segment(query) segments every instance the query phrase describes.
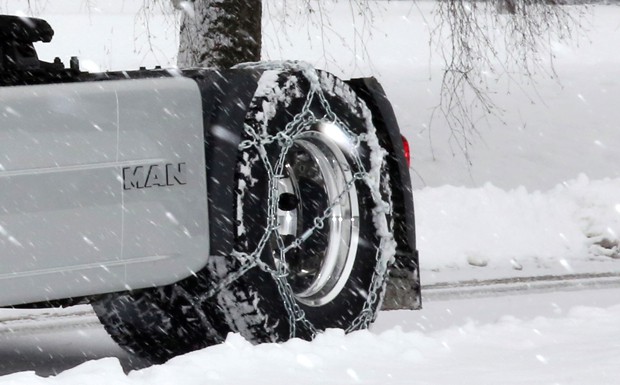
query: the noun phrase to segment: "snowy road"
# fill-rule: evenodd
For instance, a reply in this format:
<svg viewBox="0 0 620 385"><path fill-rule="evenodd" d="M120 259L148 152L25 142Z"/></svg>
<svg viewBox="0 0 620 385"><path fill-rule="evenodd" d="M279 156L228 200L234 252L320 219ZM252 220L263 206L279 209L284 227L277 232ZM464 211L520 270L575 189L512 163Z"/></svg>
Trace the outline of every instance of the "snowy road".
<svg viewBox="0 0 620 385"><path fill-rule="evenodd" d="M132 367L131 358L110 339L89 306L80 306L59 310L1 310L0 315L0 375L23 371L33 371L42 376L59 373L87 361L107 357L118 357L121 362L128 367Z"/></svg>
<svg viewBox="0 0 620 385"><path fill-rule="evenodd" d="M424 309L420 311L404 311L382 312L372 329L372 334L364 332L351 336L341 336L330 332L320 341L358 345L369 338L377 338L378 347L392 339L411 340L412 348L424 357L426 349L418 344L430 339L437 343L451 344L467 335L472 338L472 346L484 345L493 342L484 334L493 329L493 338L510 340L524 329L539 329L540 325L575 324L575 307L580 318L589 313L585 306L595 314L603 309L614 309L620 319L620 278L613 274L597 274L593 277L571 276L561 281L555 278L506 280L460 283L458 287L453 284L433 284L426 288ZM88 361L90 366L109 361L91 361L107 357L117 357L125 369L142 367L142 363L127 355L110 340L89 307L82 306L57 311L41 310L3 310L0 314L0 375L24 371L33 371L44 376L65 371L62 376L71 375L75 370L65 370ZM254 347L240 346L242 350L264 361L270 359ZM216 347L195 354L216 354ZM478 372L480 382L494 379ZM11 379L24 374L0 377L0 382ZM617 351L620 346L610 337L609 341ZM479 352L481 359L488 359L489 352ZM590 330L583 330L581 338L588 338ZM321 350L321 342L313 345ZM438 354L436 345L431 350ZM522 285L531 285L528 291ZM443 364L435 362L437 369ZM562 346L567 341L558 341ZM540 362L547 358L534 359ZM435 378L428 374L429 381ZM553 357L553 351L546 354ZM368 349L373 350L374 342ZM232 344L240 344L233 339ZM433 383L452 383L442 381Z"/></svg>
<svg viewBox="0 0 620 385"><path fill-rule="evenodd" d="M620 288L620 272L605 272L603 273L590 273L517 277L480 280L472 280L452 282L439 282L423 286L423 295L425 300L477 298L482 297L499 296L564 291L572 291L589 289Z"/></svg>

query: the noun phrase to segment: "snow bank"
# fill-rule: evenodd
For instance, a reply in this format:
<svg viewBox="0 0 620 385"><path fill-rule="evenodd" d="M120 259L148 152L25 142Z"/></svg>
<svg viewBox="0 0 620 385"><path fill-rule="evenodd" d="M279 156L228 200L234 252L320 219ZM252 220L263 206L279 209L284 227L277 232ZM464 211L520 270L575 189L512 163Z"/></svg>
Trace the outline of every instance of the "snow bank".
<svg viewBox="0 0 620 385"><path fill-rule="evenodd" d="M562 268L566 274L573 272L573 266L586 262L605 262L620 257L618 246L620 230L620 179L611 179L592 181L582 174L578 179L562 184L547 192L529 192L524 188L506 191L489 184L479 188L471 188L447 186L423 189L415 193L418 244L423 271L436 271L462 269L468 267L486 267L491 270L502 271L512 274L515 270L530 274L536 269L538 274L544 273L545 269Z"/></svg>
<svg viewBox="0 0 620 385"><path fill-rule="evenodd" d="M455 384L464 382L474 384L618 384L617 359L620 355L620 345L613 342L620 340L620 305L607 308L576 307L563 318L537 318L527 321L505 316L496 323L480 325L473 323L429 333L405 332L398 328L375 334L368 331L361 331L346 335L340 330L328 330L312 343L295 339L282 344L251 345L238 335L230 335L225 343L175 358L165 364L131 372L125 375L117 359L111 358L88 362L50 378L39 377L30 371L0 377L0 384L27 385L50 384L76 385L143 384L155 385L184 384L315 384Z"/></svg>

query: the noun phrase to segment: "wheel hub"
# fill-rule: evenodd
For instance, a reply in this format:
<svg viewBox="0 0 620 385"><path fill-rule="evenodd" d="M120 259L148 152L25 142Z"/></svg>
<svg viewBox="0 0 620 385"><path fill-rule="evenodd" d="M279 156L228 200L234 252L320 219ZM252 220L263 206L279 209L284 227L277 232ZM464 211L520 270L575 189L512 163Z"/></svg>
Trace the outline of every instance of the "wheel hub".
<svg viewBox="0 0 620 385"><path fill-rule="evenodd" d="M282 211L292 211L296 209L299 203L299 199L294 193L285 192L280 194L278 202L278 209Z"/></svg>
<svg viewBox="0 0 620 385"><path fill-rule="evenodd" d="M348 160L341 148L322 132L311 131L298 136L286 153L283 176L277 180L278 194L278 234L287 246L296 240L303 239L299 246L291 248L278 263L285 263L288 270L288 280L298 301L309 306L321 306L335 298L347 282L355 259L359 237L359 209L355 185L349 182L353 179Z"/></svg>

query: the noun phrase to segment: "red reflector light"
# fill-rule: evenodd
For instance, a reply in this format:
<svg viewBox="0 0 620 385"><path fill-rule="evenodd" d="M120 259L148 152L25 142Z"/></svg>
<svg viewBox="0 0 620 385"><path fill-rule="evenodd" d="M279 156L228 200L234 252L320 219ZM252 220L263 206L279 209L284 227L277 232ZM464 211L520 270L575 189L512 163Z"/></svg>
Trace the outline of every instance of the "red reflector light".
<svg viewBox="0 0 620 385"><path fill-rule="evenodd" d="M411 156L409 143L405 137L401 135L403 146L404 150L405 158L406 159L408 168L412 167L411 166Z"/></svg>

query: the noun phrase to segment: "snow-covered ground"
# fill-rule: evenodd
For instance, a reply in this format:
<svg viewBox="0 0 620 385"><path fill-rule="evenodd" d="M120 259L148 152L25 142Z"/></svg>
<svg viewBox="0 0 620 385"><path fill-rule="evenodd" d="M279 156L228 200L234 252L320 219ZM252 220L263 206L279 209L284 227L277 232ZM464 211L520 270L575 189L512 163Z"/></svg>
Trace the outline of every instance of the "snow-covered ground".
<svg viewBox="0 0 620 385"><path fill-rule="evenodd" d="M620 311L617 298L618 289L607 290L577 291L469 299L428 301L423 312L404 311L383 312L370 331L361 331L345 336L340 330L330 330L312 342L293 340L283 344L250 345L237 335L231 335L224 344L176 358L164 365L134 371L126 375L122 369L136 365L113 344L100 326L93 325L88 317L80 329L72 328L70 317L62 321L38 320L38 325L21 320L24 325L13 324L13 334L0 328L0 374L17 370L32 370L0 376L0 384L106 384L246 384L250 385L267 384L478 384L482 385L513 384L598 384L618 384L620 380L617 370ZM41 378L33 370L45 376L80 363L85 362L54 377Z"/></svg>
<svg viewBox="0 0 620 385"><path fill-rule="evenodd" d="M585 18L586 31L577 44L551 41L557 80L542 72L536 75L534 84L518 75L509 80L491 81L495 101L504 112L500 119L483 120L469 149L470 166L439 118L430 125L432 111L438 100L442 63L438 54L429 55L429 32L435 22L432 2L377 2L373 6L371 29L360 16L353 19L349 2L323 2L322 14L331 21L324 34L304 16L295 11L295 2L267 1L264 58L304 59L344 77L375 75L382 82L413 149L413 176L423 283L456 280L571 273L620 271L620 126L620 55L615 48L620 38L620 6L591 5ZM115 359L91 362L46 381L24 373L0 378L0 383L30 384L39 382L90 383L291 383L430 383L619 384L620 378L613 366L620 356L619 339L620 308L616 290L588 292L578 308L534 319L528 309L506 314L526 319L502 317L466 324L461 318L446 326L436 318L443 311L450 313L454 303L429 303L423 311L382 314L373 331L344 336L333 330L312 343L294 341L284 344L252 347L232 335L227 344L175 359L166 365L124 375ZM75 0L56 0L33 12L48 19L57 31L53 43L40 48L44 58L79 56L85 69L123 69L174 64L176 17L164 15L159 9L150 10L150 18L136 17L137 5L123 1L89 1L91 8ZM25 0L0 3L4 10L29 13ZM490 311L471 302L468 310L476 314ZM553 294L532 299L547 304L555 301ZM393 328L409 324L427 325L423 328ZM286 23L281 21L283 3L287 5ZM596 302L601 294L610 301Z"/></svg>

